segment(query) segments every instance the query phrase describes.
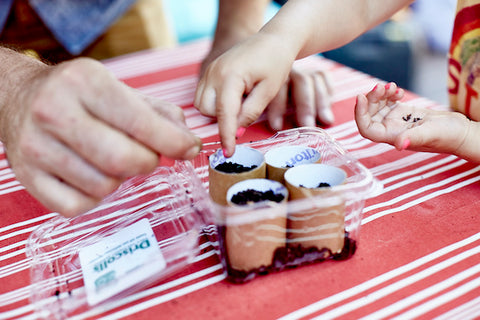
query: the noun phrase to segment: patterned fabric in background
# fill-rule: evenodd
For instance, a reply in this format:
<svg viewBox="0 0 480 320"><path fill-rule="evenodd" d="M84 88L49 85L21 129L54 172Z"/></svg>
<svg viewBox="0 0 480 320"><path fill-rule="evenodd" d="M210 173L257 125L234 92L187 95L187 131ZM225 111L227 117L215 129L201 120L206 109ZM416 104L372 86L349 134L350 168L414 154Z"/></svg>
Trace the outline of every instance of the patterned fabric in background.
<svg viewBox="0 0 480 320"><path fill-rule="evenodd" d="M69 52L73 55L79 54L105 32L107 28L128 10L135 0L84 0L80 1L70 0L28 0L31 6L42 20L55 37L65 48ZM0 32L3 28L11 8L13 0L0 1Z"/></svg>

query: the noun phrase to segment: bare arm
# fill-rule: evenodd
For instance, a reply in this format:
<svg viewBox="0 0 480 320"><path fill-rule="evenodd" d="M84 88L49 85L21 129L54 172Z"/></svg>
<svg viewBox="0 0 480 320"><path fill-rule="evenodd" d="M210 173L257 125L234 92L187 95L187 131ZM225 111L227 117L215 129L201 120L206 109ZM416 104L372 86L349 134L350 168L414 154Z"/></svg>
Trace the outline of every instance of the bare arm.
<svg viewBox="0 0 480 320"><path fill-rule="evenodd" d="M369 29L385 20L397 11L413 1L411 0L289 0L272 19L257 33L231 49L212 62L199 82L194 105L205 114L215 115L218 119L221 142L226 156L232 155L235 147L235 137L238 128L246 127L256 120L274 98L288 79L290 71L295 60L312 54L332 49L347 43ZM300 125L314 125L309 106L296 113L305 120Z"/></svg>
<svg viewBox="0 0 480 320"><path fill-rule="evenodd" d="M20 88L34 76L43 72L47 69L47 66L39 61L28 57L13 50L6 48L0 46L0 73L3 79L0 83L0 141L7 141L10 135L14 133L14 130L9 130L10 127L16 127L18 120L15 114L20 111L21 106L13 104L13 101L19 93Z"/></svg>
<svg viewBox="0 0 480 320"><path fill-rule="evenodd" d="M219 0L219 11L213 46L214 48L218 47L223 49L227 49L251 35L259 31L264 23L266 9L271 0L244 0L240 1L236 0Z"/></svg>
<svg viewBox="0 0 480 320"><path fill-rule="evenodd" d="M334 49L346 44L373 27L385 21L398 11L414 1L413 0L289 0L278 13L260 32L278 37L282 37L284 42L289 44L294 52L297 52L296 58L301 58L312 54Z"/></svg>

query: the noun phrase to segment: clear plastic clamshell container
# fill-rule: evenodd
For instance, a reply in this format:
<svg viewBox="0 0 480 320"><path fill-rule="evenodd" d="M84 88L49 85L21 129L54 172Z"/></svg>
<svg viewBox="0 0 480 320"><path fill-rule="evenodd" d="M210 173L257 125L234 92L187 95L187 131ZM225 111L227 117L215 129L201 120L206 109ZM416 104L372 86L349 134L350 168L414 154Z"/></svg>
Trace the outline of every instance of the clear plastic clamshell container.
<svg viewBox="0 0 480 320"><path fill-rule="evenodd" d="M310 178L318 179L319 184L324 179L332 181L327 188L305 187L301 182L296 186L289 186L290 199L281 203L266 201L241 206L212 201L210 223L217 227L216 238L212 242L219 241L222 263L227 273L228 279L234 282L243 282L253 279L255 276L328 259L341 260L351 257L354 253L358 244L359 231L365 199L378 192L382 186L369 170L347 153L345 149L323 130L318 128L298 128L280 132L268 139L243 144L237 147L236 153L243 147L256 150L265 155L266 163L266 178L278 180L278 170L270 171L269 161L274 167L283 161L285 178L292 171L291 183L295 184L295 179L306 179L305 184L311 183ZM220 142L205 145L200 155L193 162L196 172L206 188L214 187L215 191L210 193L213 198L223 198L223 194L219 197L218 188L229 189L231 182L227 172L220 178L213 168L217 163L228 162L230 159L222 159ZM254 155L247 152L244 160L250 165L254 162ZM288 186L289 182L280 178L281 182ZM336 178L340 183L332 183Z"/></svg>
<svg viewBox="0 0 480 320"><path fill-rule="evenodd" d="M321 165L327 177L338 168L339 176L323 178L329 181L328 188L306 187L302 183L287 190L290 198L280 202L265 201L244 206L212 200L209 188L225 184L230 175L216 172L210 163L219 163L234 159L221 159L221 143L208 143L193 161L176 161L172 167L159 167L151 175L135 177L125 183L96 208L78 217L68 219L59 216L45 223L32 233L27 243L27 255L32 259L31 274L31 300L41 318L62 319L83 312L93 304L88 300L79 252L118 233L142 221L148 221L161 253L161 259L156 255L142 262L142 268L158 270L146 278L122 287L120 291L106 300L124 296L158 282L190 263L199 251L198 243L204 229L212 243L218 243L221 260L228 279L234 282L245 282L259 275L330 259L343 260L353 255L358 244L360 222L365 199L380 187L379 183L365 167L352 157L321 128L298 128L280 132L268 139L243 144L238 147L258 151L263 159L268 151L285 146L295 146L306 150L281 152L285 155L292 152L290 170L300 168L304 159ZM270 166L263 164L266 179L273 176ZM247 163L257 157L247 153ZM315 176L315 169L307 171L307 176ZM241 180L251 179L247 173ZM330 179L337 179L340 183L332 183ZM283 180L282 185L293 183ZM292 176L302 177L301 173Z"/></svg>
<svg viewBox="0 0 480 320"><path fill-rule="evenodd" d="M121 185L119 189L106 199L96 208L80 216L69 219L59 216L43 224L32 233L27 242L27 254L31 259L31 292L30 299L39 317L46 319L66 319L88 310L89 305L82 267L80 263L79 252L83 249L100 242L141 222L148 221L162 255L148 255L135 270L149 275L145 278L128 284L117 294L104 301L126 296L161 280L190 263L197 254L199 239L204 222L201 212L207 214L211 207L208 195L195 175L192 165L188 162L178 162L172 167L158 167L151 175L135 177ZM126 259L118 250L107 257L106 261L120 257L119 262ZM129 272L124 278L132 279ZM131 238L140 238L133 234ZM128 251L132 247L125 247Z"/></svg>

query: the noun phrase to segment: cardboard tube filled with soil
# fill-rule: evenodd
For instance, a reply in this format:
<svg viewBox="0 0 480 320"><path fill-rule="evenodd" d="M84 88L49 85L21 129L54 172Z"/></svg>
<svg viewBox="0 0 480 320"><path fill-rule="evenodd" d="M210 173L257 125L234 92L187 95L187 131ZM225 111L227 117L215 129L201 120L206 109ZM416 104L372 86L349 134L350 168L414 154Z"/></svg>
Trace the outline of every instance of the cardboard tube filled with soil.
<svg viewBox="0 0 480 320"><path fill-rule="evenodd" d="M225 225L225 250L227 257L227 261L231 268L247 272L254 270L261 271L261 268L268 268L273 262L275 251L286 246L287 210L288 191L285 186L276 181L265 179L250 179L235 184L228 190L227 195L229 206L224 209L229 211L226 216Z"/></svg>
<svg viewBox="0 0 480 320"><path fill-rule="evenodd" d="M292 205L288 216L287 237L287 245L293 247L301 245L304 248L315 247L319 250L328 249L334 254L341 252L344 245L345 232L344 234L345 205L344 200L338 194L334 193L333 188L342 184L345 182L347 175L342 169L332 166L323 164L307 164L289 169L285 174L285 180L291 201L304 199L300 202L304 205L296 207Z"/></svg>
<svg viewBox="0 0 480 320"><path fill-rule="evenodd" d="M265 153L265 160L267 168L267 178L269 179L278 181L284 184L284 174L288 169L299 165L313 163L319 163L321 160L320 153L314 148L303 146L282 146L273 148Z"/></svg>
<svg viewBox="0 0 480 320"><path fill-rule="evenodd" d="M226 159L223 155L222 150L218 150L209 157L209 192L212 199L215 202L222 205L227 205L226 196L227 191L233 184L247 179L262 178L266 178L266 168L263 154L259 151L252 148L237 146L232 157Z"/></svg>

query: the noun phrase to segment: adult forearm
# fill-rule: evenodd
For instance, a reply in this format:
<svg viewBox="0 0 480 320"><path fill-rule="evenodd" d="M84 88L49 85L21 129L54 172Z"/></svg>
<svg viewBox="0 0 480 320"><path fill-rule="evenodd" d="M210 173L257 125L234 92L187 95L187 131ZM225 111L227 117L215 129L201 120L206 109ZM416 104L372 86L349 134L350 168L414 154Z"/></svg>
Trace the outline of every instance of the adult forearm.
<svg viewBox="0 0 480 320"><path fill-rule="evenodd" d="M8 139L11 129L16 127L16 118L15 114L21 106L15 103L16 96L21 93L26 83L35 75L47 68L45 64L37 60L15 51L4 47L0 47L0 73L2 76L0 79L0 141L5 141Z"/></svg>
<svg viewBox="0 0 480 320"><path fill-rule="evenodd" d="M346 44L373 27L385 21L396 12L412 2L412 0L308 0L289 0L272 20L262 28L261 32L281 36L298 54L297 59L316 53L331 50Z"/></svg>

